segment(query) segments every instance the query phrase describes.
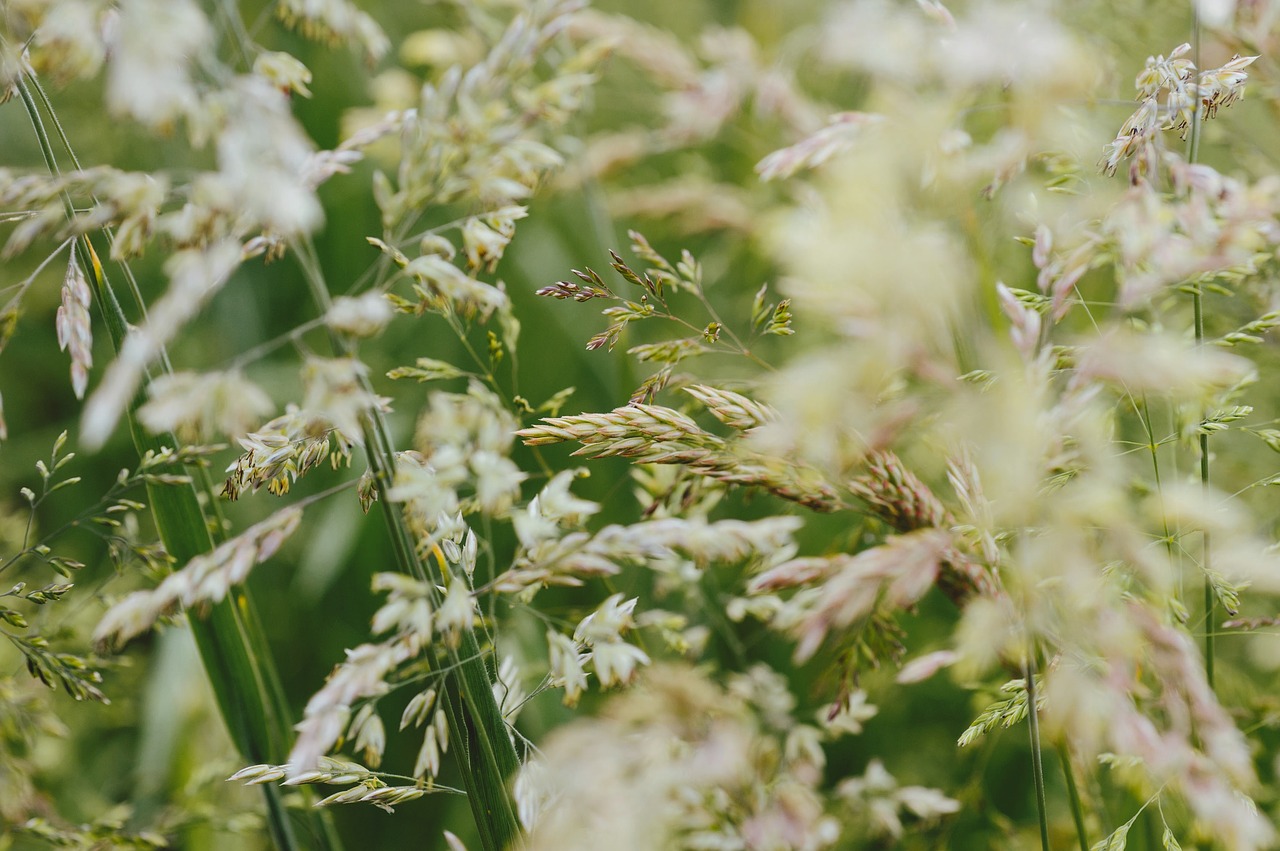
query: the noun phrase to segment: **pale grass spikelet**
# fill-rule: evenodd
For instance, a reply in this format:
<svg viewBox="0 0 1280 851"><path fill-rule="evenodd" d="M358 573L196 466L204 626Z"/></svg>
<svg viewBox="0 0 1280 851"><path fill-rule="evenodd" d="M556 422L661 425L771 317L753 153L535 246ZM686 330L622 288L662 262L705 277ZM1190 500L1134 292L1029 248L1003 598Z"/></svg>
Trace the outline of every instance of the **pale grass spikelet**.
<svg viewBox="0 0 1280 851"><path fill-rule="evenodd" d="M460 312L470 316L477 315L483 320L487 320L494 312L506 308L510 298L500 289L470 277L444 258L437 255L424 255L410 261L405 268L405 273L415 278L424 291L453 305Z"/></svg>
<svg viewBox="0 0 1280 851"><path fill-rule="evenodd" d="M347 737L352 740L354 750L362 755L365 763L375 769L380 766L386 743L385 727L377 713L375 703L366 703L356 714L349 727Z"/></svg>
<svg viewBox="0 0 1280 851"><path fill-rule="evenodd" d="M711 521L696 517L686 519L674 518L657 519L633 526L629 534L638 538L642 536L652 542L684 554L700 564L715 562L734 562L754 556L766 561L790 554L794 548L792 538L803 524L799 517L782 515L746 521L731 518Z"/></svg>
<svg viewBox="0 0 1280 851"><path fill-rule="evenodd" d="M798 638L796 657L801 662L811 657L831 631L841 629L870 614L877 605L904 608L913 604L934 584L941 560L952 543L950 533L936 529L926 529L889 538L885 544L851 556L836 557L817 574L809 560L800 560L801 569L794 580L806 583L820 582L821 596L801 596L795 610L785 613L782 623ZM783 577L792 569L789 563L772 569L755 580L752 587L757 589L785 587Z"/></svg>
<svg viewBox="0 0 1280 851"><path fill-rule="evenodd" d="M427 408L419 418L415 431L416 451L398 456L395 482L389 496L392 500L405 503L411 525L421 541L434 538L437 521L441 516L452 517L460 510L468 512L478 509L490 514L504 514L519 497L520 484L527 476L507 456L514 441L515 419L495 395L477 382L472 382L466 394L432 393ZM468 484L474 493L465 497L459 493Z"/></svg>
<svg viewBox="0 0 1280 851"><path fill-rule="evenodd" d="M873 759L862 776L845 780L838 786L838 792L855 811L864 815L870 823L872 833L894 839L901 838L904 833L902 814L906 813L918 819L932 820L960 811L960 802L946 796L937 790L916 786L901 787L879 759Z"/></svg>
<svg viewBox="0 0 1280 851"><path fill-rule="evenodd" d="M683 389L700 402L711 413L724 424L739 430L748 430L777 419L777 412L769 406L736 392L704 385L692 385Z"/></svg>
<svg viewBox="0 0 1280 851"><path fill-rule="evenodd" d="M415 694L403 711L399 727L402 731L411 725L417 727L421 727L433 709L437 695L437 689L429 688Z"/></svg>
<svg viewBox="0 0 1280 851"><path fill-rule="evenodd" d="M22 216L5 243L4 254L8 257L26 249L36 237L47 236L63 239L68 234L90 233L99 228L114 225L120 227L111 248L111 257L120 259L139 255L156 226L159 209L168 197L169 182L165 176L136 172L127 172L107 166L65 172L58 176L18 175L0 168L0 203L33 212ZM66 197L72 197L79 208L68 221L63 203Z"/></svg>
<svg viewBox="0 0 1280 851"><path fill-rule="evenodd" d="M956 658L955 651L941 650L919 656L903 666L894 680L900 684L915 684L931 677L940 670L953 664Z"/></svg>
<svg viewBox="0 0 1280 851"><path fill-rule="evenodd" d="M154 590L134 592L107 611L94 632L94 643L101 648L117 648L151 627L157 619L182 607L188 609L222 601L232 586L244 582L252 568L270 558L298 527L302 516L301 508L290 507L276 513L207 553L196 557L167 577Z"/></svg>
<svg viewBox="0 0 1280 851"><path fill-rule="evenodd" d="M285 777L286 773L285 768L266 764L256 764L240 769L227 778L228 783L239 781L249 785L257 785L274 782Z"/></svg>
<svg viewBox="0 0 1280 851"><path fill-rule="evenodd" d="M1039 271L1036 281L1038 289L1051 297L1049 316L1055 323L1061 320L1073 306L1072 296L1076 285L1095 263L1101 237L1091 236L1069 250L1050 255L1053 243L1050 230L1037 228L1032 259Z"/></svg>
<svg viewBox="0 0 1280 851"><path fill-rule="evenodd" d="M362 433L362 419L370 410L384 406L382 400L370 393L363 382L368 372L368 366L354 358L328 358L310 357L306 362L302 371L304 395L301 407L306 414L329 422L342 434L358 442Z"/></svg>
<svg viewBox="0 0 1280 851"><path fill-rule="evenodd" d="M451 516L443 514L438 517L432 537L433 541L439 544L445 556L451 564L461 566L470 580L474 573L479 544L477 536L463 518L460 511Z"/></svg>
<svg viewBox="0 0 1280 851"><path fill-rule="evenodd" d="M265 79L244 75L222 94L219 111L225 116L216 137L219 179L224 185L236 216L244 221L243 227L264 229L285 237L311 232L322 222L323 214L306 171L312 166L313 144L291 113L289 98Z"/></svg>
<svg viewBox="0 0 1280 851"><path fill-rule="evenodd" d="M643 218L676 222L679 231L686 234L723 230L753 233L760 224L752 207L749 194L738 186L691 175L657 184L648 184L632 190L620 189L610 195L610 212L619 219Z"/></svg>
<svg viewBox="0 0 1280 851"><path fill-rule="evenodd" d="M354 128L337 148L338 153L362 152L380 142L390 135L399 132L405 123L413 114L413 110L389 110L371 117L370 120Z"/></svg>
<svg viewBox="0 0 1280 851"><path fill-rule="evenodd" d="M0 43L0 104L7 102L18 93L18 81L28 74L34 75L35 71L31 64L29 49L25 45L20 48L12 44L7 39Z"/></svg>
<svg viewBox="0 0 1280 851"><path fill-rule="evenodd" d="M565 689L563 704L571 708L576 706L587 685L584 663L591 655L580 652L578 643L569 637L552 630L547 632L546 636L549 652L549 673L551 686Z"/></svg>
<svg viewBox="0 0 1280 851"><path fill-rule="evenodd" d="M980 473L969 452L962 451L948 461L947 478L963 510L962 518L968 522L963 526L954 527L956 531L976 542L975 549L986 565L993 568L999 564L1001 556L996 537L993 506L984 493Z"/></svg>
<svg viewBox="0 0 1280 851"><path fill-rule="evenodd" d="M1222 273L1253 274L1260 252L1280 241L1280 232L1275 221L1275 211L1280 205L1280 182L1270 176L1250 184L1228 177L1203 164L1188 164L1175 154L1167 153L1162 157L1175 190L1171 199L1146 182L1133 185L1103 221L1102 235L1114 246L1122 306L1137 309L1161 289L1206 274Z"/></svg>
<svg viewBox="0 0 1280 851"><path fill-rule="evenodd" d="M877 76L913 85L936 82L959 90L994 83L1030 89L1052 83L1057 75L1066 75L1081 59L1075 42L1042 8L1022 4L980 3L969 8L965 14L955 18L938 3L920 3L917 10L879 0L850 0L836 5L828 15L820 45L821 54L827 62L852 67Z"/></svg>
<svg viewBox="0 0 1280 851"><path fill-rule="evenodd" d="M518 206L507 206L482 216L474 216L467 219L462 226L463 245L468 267L473 272L482 270L492 273L501 259L515 232L515 222L527 216L527 208Z"/></svg>
<svg viewBox="0 0 1280 851"><path fill-rule="evenodd" d="M200 8L191 0L125 0L119 4L119 17L113 21L107 41L109 55L106 98L112 111L125 113L153 128L171 127L177 119L191 114L198 107L199 95L190 70L212 44L213 30Z"/></svg>
<svg viewBox="0 0 1280 851"><path fill-rule="evenodd" d="M313 189L337 175L351 173L353 166L365 158L365 154L362 150L346 149L316 151L311 154L299 170L299 175L303 185Z"/></svg>
<svg viewBox="0 0 1280 851"><path fill-rule="evenodd" d="M504 455L509 452L514 442L516 420L499 398L478 382L472 381L466 394L434 393L430 395L428 408L421 416L415 429L415 447L429 458L441 451L460 447L466 450Z"/></svg>
<svg viewBox="0 0 1280 851"><path fill-rule="evenodd" d="M185 444L212 440L221 435L238 441L274 409L274 403L265 392L237 371L204 373L180 372L158 376L147 387L148 401L138 409L137 417L141 424L154 433L174 432Z"/></svg>
<svg viewBox="0 0 1280 851"><path fill-rule="evenodd" d="M499 515L505 513L514 503L519 493L520 483L527 478L527 474L520 470L509 458L492 451L480 450L471 455L468 463L475 477L475 501L480 510L490 515Z"/></svg>
<svg viewBox="0 0 1280 851"><path fill-rule="evenodd" d="M711 139L750 104L760 113L778 117L794 131L804 134L815 129L821 124L821 113L783 69L767 66L761 57L761 49L754 36L742 27L712 27L702 31L698 46L699 71L691 84L674 87L666 94L663 104L667 119L659 137L670 144L686 145ZM625 48L625 27L617 50L634 59L635 47ZM647 71L656 60L652 57L636 62Z"/></svg>
<svg viewBox="0 0 1280 851"><path fill-rule="evenodd" d="M879 374L907 366L921 355L919 349L935 335L942 336L946 321L959 313L961 295L972 286L966 274L969 262L955 234L939 222L911 219L907 201L918 183L925 154L915 140L923 133L940 133L944 128L939 117L927 113L885 121L876 134L865 137L858 151L832 160L824 171L821 192L812 202L781 217L770 242L788 274L782 288L797 310L806 310L814 320L864 344L876 339ZM859 223L851 234L849 224Z"/></svg>
<svg viewBox="0 0 1280 851"><path fill-rule="evenodd" d="M1001 282L997 284L997 292L1002 310L1011 322L1010 335L1015 346L1022 358L1029 361L1034 357L1039 345L1041 328L1041 316L1039 312L1020 301L1009 288Z"/></svg>
<svg viewBox="0 0 1280 851"><path fill-rule="evenodd" d="M862 734L864 728L864 723L878 714L878 708L868 702L868 697L865 691L857 690L843 700L835 710L826 709L820 710L816 717L821 728L833 737Z"/></svg>
<svg viewBox="0 0 1280 851"><path fill-rule="evenodd" d="M89 449L100 447L106 440L134 394L146 368L173 337L222 286L241 262L241 247L237 240L224 240L202 249L186 249L178 251L165 262L165 270L170 279L170 288L151 308L147 323L127 336L118 356L108 369L99 387L86 404L82 418L81 441Z"/></svg>
<svg viewBox="0 0 1280 851"><path fill-rule="evenodd" d="M841 112L828 117L828 125L794 145L773 152L759 162L754 169L764 181L790 177L801 170L816 168L835 156L852 148L864 134L885 119L880 115L856 112Z"/></svg>
<svg viewBox="0 0 1280 851"><path fill-rule="evenodd" d="M106 50L103 42L102 9L99 3L88 0L65 1L49 4L35 34L33 64L40 74L56 80L92 77L99 71L106 57Z"/></svg>
<svg viewBox="0 0 1280 851"><path fill-rule="evenodd" d="M141 255L157 229L158 217L161 207L168 198L169 181L164 175L140 174L104 169L101 177L93 182L94 204L88 215L77 219L76 226L87 231L93 227L100 227L111 221L119 221L110 252L112 259L119 260Z"/></svg>
<svg viewBox="0 0 1280 851"><path fill-rule="evenodd" d="M276 14L286 25L298 30L306 37L331 43L347 42L362 49L367 60L372 63L382 58L390 48L390 42L378 23L369 15L347 0L284 0L276 7Z"/></svg>
<svg viewBox="0 0 1280 851"><path fill-rule="evenodd" d="M479 546L478 539L474 531L468 527L461 549L452 559L462 567L469 583L473 582L477 561Z"/></svg>
<svg viewBox="0 0 1280 851"><path fill-rule="evenodd" d="M92 366L92 331L89 312L92 296L80 264L72 251L61 293L61 303L56 316L57 337L60 349L70 353L72 386L77 399L83 398L88 381L88 371Z"/></svg>
<svg viewBox="0 0 1280 851"><path fill-rule="evenodd" d="M422 88L417 108L407 117L400 137L401 163L395 188L387 179L376 195L388 227L428 201L447 204L465 198L478 198L485 207L494 209L512 205L529 196L545 174L563 163L561 155L540 140L545 131L566 120L581 101L581 91L593 81L588 69L580 67L589 47L577 55L547 57L560 78L552 85L538 85L533 73L541 56L582 5L578 0L539 3L514 17L494 42L486 58L466 71L456 66ZM494 294L439 266L423 269L425 281L465 295L478 307ZM483 110L474 107L479 100L487 104ZM538 122L527 121L528 116L539 116Z"/></svg>
<svg viewBox="0 0 1280 851"><path fill-rule="evenodd" d="M466 66L474 64L482 58L482 46L472 34L443 28L429 28L415 31L407 35L398 47L398 55L407 66L430 66L438 68L447 68L455 65Z"/></svg>
<svg viewBox="0 0 1280 851"><path fill-rule="evenodd" d="M347 659L335 668L323 688L308 701L302 721L297 725L298 737L290 753L288 769L291 776L313 769L346 729L352 705L360 699L380 696L390 690L384 678L418 653L415 646L408 641L394 640L383 644L363 644L346 652Z"/></svg>
<svg viewBox="0 0 1280 851"><path fill-rule="evenodd" d="M849 490L864 500L871 512L900 533L930 528L951 529L956 520L928 486L906 467L897 455L888 451L872 453L866 460L866 470L848 483ZM962 554L953 550L944 556L939 577L939 586L957 605L964 607L974 596L994 596L998 594L999 579L990 567L977 564Z"/></svg>
<svg viewBox="0 0 1280 851"><path fill-rule="evenodd" d="M697 59L669 32L622 15L611 15L589 8L574 16L569 25L569 33L576 41L608 40L619 54L636 63L658 84L673 90L690 87L696 84L699 71Z"/></svg>
<svg viewBox="0 0 1280 851"><path fill-rule="evenodd" d="M395 811L393 805L417 799L426 794L426 790L418 785L393 787L385 785L371 774L365 782L342 792L335 793L317 802L314 806L320 807L338 804L368 803L391 814Z"/></svg>
<svg viewBox="0 0 1280 851"><path fill-rule="evenodd" d="M247 786L279 782L284 787L318 784L349 785L348 789L329 795L313 804L317 807L344 804L369 803L389 813L394 812L394 805L414 800L429 792L420 785L404 786L388 786L379 775L362 765L346 760L321 757L314 764L313 768L302 770L292 763L281 765L260 764L247 767L230 776L227 781L241 781Z"/></svg>
<svg viewBox="0 0 1280 851"><path fill-rule="evenodd" d="M703 789L739 780L747 771L746 757L752 736L741 709L711 684L684 669L666 669L646 679L646 689L619 702L613 715L562 728L543 748L544 756L516 781L530 816L536 815L528 842L532 850L591 846L595 837L614 836L622 851L656 851L669 846L679 833L682 813L679 790L684 787ZM707 720L698 724L691 723L694 717ZM732 714L725 714L726 704L733 707Z"/></svg>
<svg viewBox="0 0 1280 851"><path fill-rule="evenodd" d="M590 649L591 661L602 687L608 687L631 682L640 666L650 664L651 660L642 650L624 641L621 636L633 625L632 614L638 599L634 598L624 601L622 594L613 594L593 612L582 620L575 631L573 639L575 643L581 643Z"/></svg>
<svg viewBox="0 0 1280 851"><path fill-rule="evenodd" d="M340 296L335 299L326 314L326 323L336 331L357 338L369 338L377 335L393 319L394 311L386 298L377 292L369 292L357 297Z"/></svg>
<svg viewBox="0 0 1280 851"><path fill-rule="evenodd" d="M542 814L559 796L548 780L546 768L540 756L534 755L523 763L513 783L513 796L516 802L518 818L526 831L531 830L536 825Z"/></svg>
<svg viewBox="0 0 1280 851"><path fill-rule="evenodd" d="M226 471L229 475L223 487L223 494L235 500L247 488L255 492L265 486L272 495L282 495L288 492L292 483L327 458L335 469L342 463L350 463L353 440L324 420L300 411L291 405L285 414L272 420L238 440L244 452Z"/></svg>
<svg viewBox="0 0 1280 851"><path fill-rule="evenodd" d="M1253 365L1246 359L1217 348L1195 347L1170 335L1142 334L1116 329L1079 346L1073 380L1077 382L1102 382L1111 384L1124 393L1152 392L1183 400L1199 400L1238 384L1252 373Z"/></svg>
<svg viewBox="0 0 1280 851"><path fill-rule="evenodd" d="M389 573L379 573L374 576L372 589L376 592L388 592L387 600L373 616L371 627L374 634L394 632L395 636L419 647L425 646L431 642L435 626L433 602L437 595L435 588L428 583L401 574ZM411 713L406 709L406 718Z"/></svg>
<svg viewBox="0 0 1280 851"><path fill-rule="evenodd" d="M570 528L580 526L602 508L599 503L579 498L571 492L570 485L577 478L588 476L588 471L584 468L562 470L550 479L528 506L527 515L548 521L555 526ZM539 536L521 536L521 542L527 546L537 541ZM517 520L517 533L519 533L519 524Z"/></svg>
<svg viewBox="0 0 1280 851"><path fill-rule="evenodd" d="M1038 269L1044 269L1048 262L1054 242L1053 231L1042 222L1035 228L1032 257L1033 265Z"/></svg>
<svg viewBox="0 0 1280 851"><path fill-rule="evenodd" d="M560 537L553 522L525 511L516 516L516 527L523 540L511 569L500 575L495 584L498 591L530 596L545 585L580 585L586 577L615 575L628 563L644 564L661 571L685 558L689 560L687 578L697 581L696 566L718 561L733 562L749 557L764 561L788 557L795 550L791 537L802 521L793 517L775 517L749 522L730 519L709 522L702 518L666 517L625 526L609 525L593 535L583 531L571 531Z"/></svg>
<svg viewBox="0 0 1280 851"><path fill-rule="evenodd" d="M821 511L832 510L839 504L834 489L818 471L775 456L748 451L706 431L687 415L667 407L636 403L606 413L544 418L541 424L515 432L528 445L535 446L574 440L583 444L574 456L602 457L619 456L633 458L636 463L679 464L696 473L724 483L761 487L779 496Z"/></svg>
<svg viewBox="0 0 1280 851"><path fill-rule="evenodd" d="M588 446L604 444L605 448L601 455L623 454L634 448L630 443L616 443L617 438L628 438L638 445L637 437L645 437L655 441L698 443L707 435L691 418L674 410L648 405L633 405L617 409L609 414L585 415L544 419L544 425L518 432L527 445L536 446L568 440L577 440Z"/></svg>
<svg viewBox="0 0 1280 851"><path fill-rule="evenodd" d="M641 649L624 641L606 641L592 645L591 661L602 687L608 688L612 686L630 683L634 678L639 667L651 664L651 658Z"/></svg>
<svg viewBox="0 0 1280 851"><path fill-rule="evenodd" d="M461 633L474 629L476 617L476 603L471 591L464 579L457 577L453 577L435 618L435 625L447 646L457 647L461 641Z"/></svg>
<svg viewBox="0 0 1280 851"><path fill-rule="evenodd" d="M420 550L428 542L434 541L438 535L437 526L441 519L460 513L460 501L456 488L465 478L465 469L454 465L447 479L435 468L427 464L418 452L401 452L396 457L396 468L392 486L386 494L391 502L403 504L405 516L418 538Z"/></svg>
<svg viewBox="0 0 1280 851"><path fill-rule="evenodd" d="M1120 162L1131 155L1137 155L1130 171L1130 181L1135 184L1153 178L1158 167L1158 155L1165 145L1160 135L1167 130L1174 130L1185 138L1193 121L1202 121L1215 117L1220 108L1231 105L1243 97L1247 74L1244 70L1259 57L1237 55L1219 68L1199 71L1188 57L1192 45L1185 43L1174 48L1169 55L1148 56L1145 68L1136 76L1135 87L1138 91L1139 107L1123 124L1115 140L1107 146L1102 165L1105 174L1114 174Z"/></svg>
<svg viewBox="0 0 1280 851"><path fill-rule="evenodd" d="M283 92L296 94L310 98L311 93L308 87L312 79L311 71L297 58L285 52L264 52L255 57L253 65L253 73L265 79Z"/></svg>
<svg viewBox="0 0 1280 851"><path fill-rule="evenodd" d="M603 836L623 849L700 848L785 848L816 851L837 846L846 820L842 802L823 791L825 732L795 721L795 698L788 692L785 679L757 664L744 674L731 675L724 688L689 667L661 666L646 674L633 689L612 700L600 716L567 726L550 737L539 759L525 766L515 784L523 822L530 827L531 849L595 847ZM928 817L942 816L948 805L913 790L908 795Z"/></svg>

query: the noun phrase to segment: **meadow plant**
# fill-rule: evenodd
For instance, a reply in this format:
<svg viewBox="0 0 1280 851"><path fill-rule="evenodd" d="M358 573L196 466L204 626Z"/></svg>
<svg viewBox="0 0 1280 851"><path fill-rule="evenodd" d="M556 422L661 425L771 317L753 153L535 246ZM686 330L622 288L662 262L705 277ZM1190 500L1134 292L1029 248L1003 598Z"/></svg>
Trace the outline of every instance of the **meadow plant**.
<svg viewBox="0 0 1280 851"><path fill-rule="evenodd" d="M240 830L289 849L363 844L361 803L397 816L379 842L457 848L805 849L902 847L1269 848L1278 844L1276 650L1277 526L1265 496L1280 443L1267 376L1280 366L1266 336L1280 321L1274 282L1280 196L1263 108L1276 105L1276 11L1269 2L1197 2L1164 10L1007 0L766 4L740 26L664 27L566 0L383 4L161 0L12 0L0 10L0 112L30 131L30 161L0 167L5 269L0 349L46 312L82 407L75 445L108 458L126 425L137 454L97 501L61 510L55 504L84 489L63 431L20 512L0 515L0 569L16 581L0 598L0 632L29 673L0 678L0 816L18 839L76 847L166 847L253 806L201 788L199 808L138 768L139 788L90 813L71 782L39 763L39 741L76 735L35 682L106 704L124 646L187 622L227 736L211 766L263 796ZM303 594L273 595L265 576L289 561L326 561L374 595L314 609L301 644L330 675L302 683L272 643L274 607L301 608ZM254 319L251 342L214 359L186 339L231 302L264 305L244 284L268 282L289 291L289 316ZM366 69L371 105L342 102L341 129L324 149L307 99L344 98L334 67ZM76 131L85 99L92 119L154 142L113 164ZM101 549L57 550L82 529L102 540ZM1117 33L1111 14L1148 22L1141 31ZM461 794L470 817L427 800ZM23 376L6 369L0 392L18 394ZM381 515L376 543L357 524Z"/></svg>

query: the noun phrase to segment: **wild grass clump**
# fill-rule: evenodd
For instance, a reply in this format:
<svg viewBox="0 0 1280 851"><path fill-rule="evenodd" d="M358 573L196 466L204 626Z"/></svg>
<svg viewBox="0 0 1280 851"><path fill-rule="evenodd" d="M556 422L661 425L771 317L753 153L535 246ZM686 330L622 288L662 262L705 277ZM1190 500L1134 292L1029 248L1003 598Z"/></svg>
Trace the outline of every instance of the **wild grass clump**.
<svg viewBox="0 0 1280 851"><path fill-rule="evenodd" d="M1266 496L1280 443L1271 384L1280 185L1269 162L1276 17L1263 4L1195 3L1182 10L1017 2L768 4L719 26L695 3L628 18L572 0L402 4L45 0L0 9L0 89L13 155L0 171L5 265L0 326L12 428L0 417L1 450L19 458L78 411L30 476L3 482L24 500L0 512L1 631L14 668L0 682L0 813L17 847L264 846L792 849L907 847L1268 848L1277 845L1275 655L1276 525ZM70 710L41 685L114 714Z"/></svg>

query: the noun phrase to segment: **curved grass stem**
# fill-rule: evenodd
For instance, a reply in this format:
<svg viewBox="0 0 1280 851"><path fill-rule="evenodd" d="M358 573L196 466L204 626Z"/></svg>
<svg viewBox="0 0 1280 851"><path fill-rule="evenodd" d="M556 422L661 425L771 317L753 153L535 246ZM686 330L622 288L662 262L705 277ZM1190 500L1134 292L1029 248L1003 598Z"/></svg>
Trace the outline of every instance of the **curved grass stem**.
<svg viewBox="0 0 1280 851"><path fill-rule="evenodd" d="M1076 830L1080 851L1090 851L1087 831L1082 804L1070 756L1070 751L1065 741L1061 740L1055 745L1061 762L1068 793L1069 801Z"/></svg>
<svg viewBox="0 0 1280 851"><path fill-rule="evenodd" d="M1033 776L1041 841L1043 851L1051 851L1049 840L1046 792L1043 767L1042 746L1037 707L1036 665L1033 647L1029 653L1025 670L1028 713L1028 723L1030 735L1033 766Z"/></svg>
<svg viewBox="0 0 1280 851"><path fill-rule="evenodd" d="M1210 688L1214 688L1215 676L1214 668L1215 654L1215 595L1210 575L1211 542L1207 530L1202 536L1202 570L1204 574L1204 647L1206 679ZM1197 94L1193 107L1189 138L1187 159L1190 164L1197 163L1201 138L1201 125L1203 117L1202 98ZM1197 346L1203 345L1205 337L1202 287L1196 286L1193 291L1194 332ZM1201 66L1201 24L1198 4L1192 3L1192 52L1197 75ZM1203 489L1208 490L1210 482L1210 459L1208 447L1208 434L1203 432L1199 435L1200 467L1200 478Z"/></svg>

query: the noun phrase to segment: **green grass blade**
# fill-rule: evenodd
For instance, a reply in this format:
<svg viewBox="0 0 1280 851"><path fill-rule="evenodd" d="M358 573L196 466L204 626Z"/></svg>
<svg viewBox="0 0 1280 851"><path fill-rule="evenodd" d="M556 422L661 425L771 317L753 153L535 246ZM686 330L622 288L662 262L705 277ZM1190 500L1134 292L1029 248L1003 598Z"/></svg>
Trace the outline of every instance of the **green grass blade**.
<svg viewBox="0 0 1280 851"><path fill-rule="evenodd" d="M519 766L519 759L493 692L492 679L473 633L464 630L459 648L449 650L453 672L442 682L446 698L443 702L449 722L451 746L462 761L461 768L469 802L485 851L501 851L517 846L522 834L508 785ZM399 504L386 498L394 472L392 459L394 455L385 424L379 413L373 410L365 420L365 445L400 571L428 580L428 571L418 557L412 534L405 523Z"/></svg>
<svg viewBox="0 0 1280 851"><path fill-rule="evenodd" d="M242 586L231 589L226 599L210 607L206 616L193 612L188 620L221 714L238 751L248 762L280 764L286 761L292 736L283 691L249 594ZM148 501L165 549L181 564L214 548L214 535L198 499L195 483L180 485L148 485ZM327 814L306 812L296 817L307 841L300 842L285 807L281 788L268 784L263 786L272 838L279 849L341 847ZM117 353L127 332L125 317L87 238L83 243L92 263L87 272ZM153 435L141 427L134 415L137 398L129 411L129 425L138 455L180 445L172 435Z"/></svg>

